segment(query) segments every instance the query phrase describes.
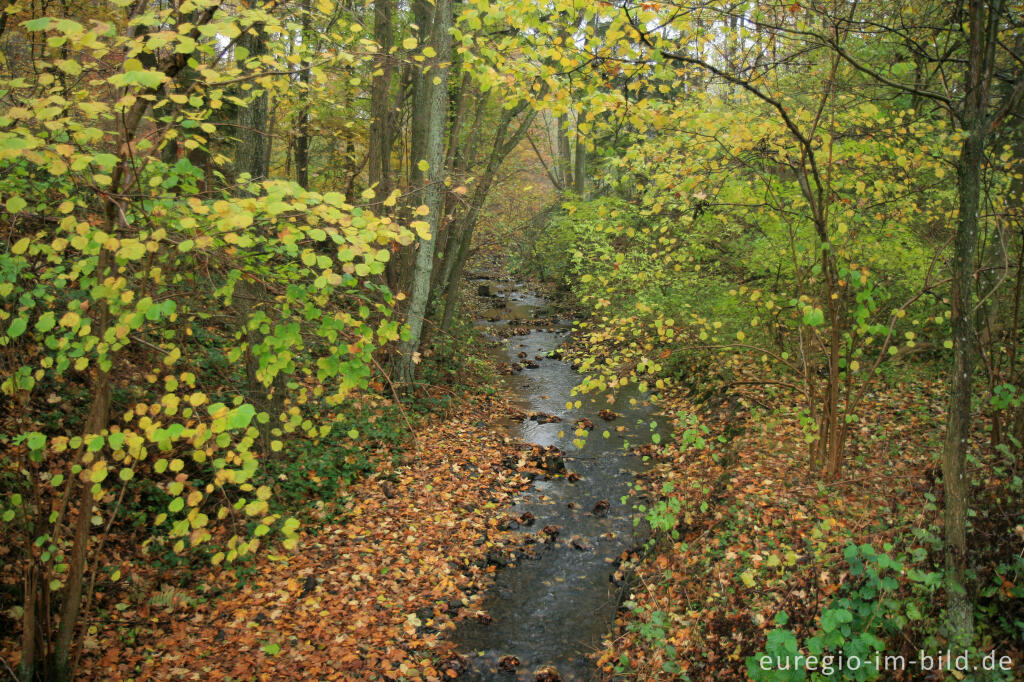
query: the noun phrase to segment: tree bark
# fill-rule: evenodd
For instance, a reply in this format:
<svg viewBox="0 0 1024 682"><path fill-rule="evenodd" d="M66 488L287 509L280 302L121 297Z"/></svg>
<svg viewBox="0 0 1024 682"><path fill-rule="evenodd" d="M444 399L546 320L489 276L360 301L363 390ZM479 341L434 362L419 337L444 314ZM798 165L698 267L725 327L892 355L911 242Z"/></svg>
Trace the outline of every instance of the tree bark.
<svg viewBox="0 0 1024 682"><path fill-rule="evenodd" d="M373 7L374 15L374 39L379 48L373 60L374 73L371 88L368 176L369 185L380 196L386 196L389 192L391 142L394 136L391 130L390 99L391 82L394 70L394 61L389 53L393 45L393 13L392 0L375 0Z"/></svg>
<svg viewBox="0 0 1024 682"><path fill-rule="evenodd" d="M556 173L559 178L559 184L564 188L571 186L572 168L571 150L568 132L568 116L564 114L557 118L556 129L558 154L557 171Z"/></svg>
<svg viewBox="0 0 1024 682"><path fill-rule="evenodd" d="M88 549L91 532L91 521L94 502L93 493L88 481L83 480L79 488L78 513L63 598L63 607L54 647L53 662L56 682L66 682L72 678L71 653L81 606L85 574L87 569ZM99 434L107 428L112 397L110 372L99 369L94 387L92 401L84 429L84 435ZM113 268L112 258L105 252L101 255L98 271L100 279ZM110 326L110 316L108 307L105 302L100 306L98 329L103 330Z"/></svg>
<svg viewBox="0 0 1024 682"><path fill-rule="evenodd" d="M37 634L37 618L38 608L37 603L39 592L39 569L34 560L31 543L26 541L29 561L24 580L24 597L22 623L22 643L21 660L19 664L18 675L20 682L34 682L38 654L36 650Z"/></svg>
<svg viewBox="0 0 1024 682"><path fill-rule="evenodd" d="M967 561L966 526L968 499L968 479L965 472L968 443L970 437L972 381L977 358L973 335L973 322L971 312L975 248L978 230L978 212L980 201L980 170L983 153L983 138L972 134L963 141L958 172L959 217L954 249L952 310L953 360L947 428L942 460L945 497L945 519L947 590L947 610L953 639L958 646L968 646L973 636L973 615L966 582Z"/></svg>
<svg viewBox="0 0 1024 682"><path fill-rule="evenodd" d="M969 481L965 469L972 420L971 401L974 372L977 359L972 313L974 261L979 222L981 164L984 151L984 138L972 132L963 140L958 168L958 185L959 211L953 258L952 327L953 357L947 427L942 462L945 497L944 527L946 544L947 614L953 643L958 647L969 646L973 636L973 615L966 577L968 563L966 533Z"/></svg>
<svg viewBox="0 0 1024 682"><path fill-rule="evenodd" d="M576 136L573 181L574 192L581 198L585 195L586 183L586 145L583 137L577 128Z"/></svg>
<svg viewBox="0 0 1024 682"><path fill-rule="evenodd" d="M299 79L302 86L303 105L298 115L297 128L297 135L294 145L294 155L296 178L296 182L303 187L309 189L310 110L308 102L310 78L310 62L308 56L301 61ZM301 5L302 15L301 25L302 45L304 51L308 48L308 43L311 39L310 24L310 0L303 0Z"/></svg>
<svg viewBox="0 0 1024 682"><path fill-rule="evenodd" d="M978 350L974 335L973 299L976 243L978 238L981 191L981 175L986 142L996 122L989 114L996 44L1003 6L1001 1L971 0L967 3L969 31L964 94L959 115L963 137L957 168L957 189L959 204L952 270L952 310L951 315L953 358L947 427L942 462L945 497L944 527L946 546L947 617L951 643L958 649L970 646L973 640L973 604L968 583L967 520L969 496L969 477L966 471L966 459L972 427L971 397ZM1013 110L1020 92L1022 77L1018 85L1005 101L1006 110Z"/></svg>
<svg viewBox="0 0 1024 682"><path fill-rule="evenodd" d="M239 108L237 119L238 139L235 150L235 169L237 174L250 173L250 182L258 182L267 178L268 174L266 150L266 135L268 115L268 100L267 93L254 84L250 100L247 106ZM258 57L268 53L262 25L256 24L242 33L237 42L238 46L247 49L250 57Z"/></svg>
<svg viewBox="0 0 1024 682"><path fill-rule="evenodd" d="M407 318L409 338L402 344L398 367L398 380L411 384L415 374L415 355L418 351L430 290L431 277L434 260L434 249L439 225L444 188L444 148L448 101L448 74L451 57L452 0L436 0L432 34L432 42L437 56L431 63L431 68L420 76L421 86L428 96L425 101L426 111L414 119L424 118L424 158L429 166L426 174L423 201L429 210L428 221L431 239L419 239L414 270L410 304ZM414 106L423 107L420 102L414 100Z"/></svg>

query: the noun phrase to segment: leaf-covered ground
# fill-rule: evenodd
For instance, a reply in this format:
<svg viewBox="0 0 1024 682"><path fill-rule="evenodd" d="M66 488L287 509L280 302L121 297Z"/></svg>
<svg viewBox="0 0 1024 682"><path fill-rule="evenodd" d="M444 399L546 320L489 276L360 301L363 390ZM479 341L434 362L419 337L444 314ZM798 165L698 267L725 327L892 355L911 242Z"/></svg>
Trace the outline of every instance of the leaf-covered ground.
<svg viewBox="0 0 1024 682"><path fill-rule="evenodd" d="M237 589L233 571L192 573L186 585L161 581L181 572L97 586L104 592L97 629L88 636L80 679L280 680L285 679L440 679L454 675L459 666L444 638L458 619L477 615L475 597L495 570L494 553L505 553L508 539L497 527L501 508L528 479L508 463L519 447L488 425L509 410L502 401L481 397L461 406L459 413L437 418L417 433L417 443L402 465L385 468L345 490L350 501L337 510L339 519L304 533L297 551L277 554L269 548L246 571L245 585Z"/></svg>
<svg viewBox="0 0 1024 682"><path fill-rule="evenodd" d="M753 392L710 409L699 410L682 396L669 399L665 405L669 414L700 415L699 426L677 420L676 440L651 451L656 463L640 485L651 501L679 499L678 539L663 538L647 552L624 565L618 577L632 581L632 595L597 661L608 674L629 672L641 679L671 679L683 673L693 679L748 679L745 658L764 650L767 632L783 623L801 639L820 628L820 614L843 584L853 581L842 553L849 544L871 543L880 551L886 541L898 543L892 551L923 557L919 565L937 569L941 558L927 538L940 532L943 492L938 476L945 402L942 386L921 382L874 393L851 440L846 467L840 481L827 483L808 465L803 433L795 419L779 417L759 406L766 398ZM1006 485L987 461L974 470L982 489L975 528L976 566L990 566L1013 555L1015 529L1005 523L1019 512L1020 501L1006 496ZM907 633L934 631L941 604L941 589L928 596L930 603L919 604L902 583L893 597L910 601ZM989 640L981 646L1022 660L1021 643ZM888 641L889 650L916 657L922 640ZM687 428L707 439L704 449L683 444ZM887 672L887 679L913 679L914 669L905 673ZM993 578L990 569L981 582Z"/></svg>

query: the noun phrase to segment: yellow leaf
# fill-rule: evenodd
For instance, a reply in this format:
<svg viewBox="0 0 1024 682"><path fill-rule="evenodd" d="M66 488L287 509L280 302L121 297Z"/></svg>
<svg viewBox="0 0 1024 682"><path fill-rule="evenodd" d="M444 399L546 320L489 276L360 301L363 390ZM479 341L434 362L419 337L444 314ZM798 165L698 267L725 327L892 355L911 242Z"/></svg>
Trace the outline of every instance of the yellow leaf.
<svg viewBox="0 0 1024 682"><path fill-rule="evenodd" d="M409 226L414 229L419 237L424 240L429 240L432 238L430 224L424 221L413 221Z"/></svg>
<svg viewBox="0 0 1024 682"><path fill-rule="evenodd" d="M411 50L416 48L418 41L413 37L409 37L404 39L402 43L403 48L407 50Z"/></svg>

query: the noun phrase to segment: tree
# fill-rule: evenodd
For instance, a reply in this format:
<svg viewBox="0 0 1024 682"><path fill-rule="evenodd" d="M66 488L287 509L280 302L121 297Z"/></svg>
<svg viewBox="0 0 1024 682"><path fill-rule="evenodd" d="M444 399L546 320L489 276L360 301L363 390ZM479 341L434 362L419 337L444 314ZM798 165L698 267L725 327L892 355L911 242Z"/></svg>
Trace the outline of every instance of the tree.
<svg viewBox="0 0 1024 682"><path fill-rule="evenodd" d="M435 57L419 77L423 83L419 90L421 97L414 102L413 128L422 127L423 156L415 162L425 182L423 189L423 203L427 211L427 226L422 229L417 249L411 296L407 319L409 328L408 337L402 344L398 373L399 380L410 384L414 377L418 350L429 298L436 240L440 224L445 175L445 139L448 99L448 78L451 50L452 5L450 0L436 0L433 16L430 47L435 51ZM417 147L414 143L413 151L415 160Z"/></svg>
<svg viewBox="0 0 1024 682"><path fill-rule="evenodd" d="M986 148L997 129L1014 112L1024 94L1024 72L1021 68L1020 43L1002 39L1021 28L1002 1L967 0L947 6L922 5L890 12L846 5L808 9L810 22L797 17L787 20L785 11L754 11L747 15L731 6L702 5L701 10L728 22L739 16L775 41L794 40L812 49L827 48L833 55L833 65L841 61L879 85L941 107L958 127L961 140L955 163L957 174L957 217L951 271L951 311L953 365L950 374L950 403L943 457L943 477L946 493L945 529L947 548L948 611L952 642L966 646L972 639L971 601L966 589L968 558L966 531L968 503L968 478L965 467L972 420L971 398L978 353L975 332L974 284L982 191L981 178ZM822 243L828 245L826 179L821 175L810 135L802 130L788 109L752 76L738 76L698 54L674 51L653 43L643 20L630 20L642 40L669 60L698 67L744 89L772 107L801 146L801 160L796 169ZM930 82L922 83L920 71L911 72L918 80L912 83L901 76L910 70L886 69L872 61L881 55L862 37L870 34L887 36L920 60L935 65ZM828 289L828 319L833 331L828 375L830 432L844 428L835 422L839 369L835 353L839 346L835 287L839 275L830 249L824 255L823 272ZM957 85L937 80L936 73L963 68ZM949 39L931 51L921 46L929 43L937 31ZM836 454L841 442L829 448L829 472L837 473ZM949 34L945 25L964 26L963 34ZM995 83L1002 81L1009 85L999 93Z"/></svg>
<svg viewBox="0 0 1024 682"><path fill-rule="evenodd" d="M964 27L961 44L948 47L939 57L940 65L963 69L958 88L946 83L944 91L927 89L892 76L840 44L836 36L799 29L803 35L826 46L859 71L887 87L936 103L948 112L960 131L961 143L956 159L958 208L952 262L951 316L953 353L948 419L942 462L946 500L944 529L946 540L947 604L951 640L957 647L968 646L973 638L972 603L967 584L968 561L967 528L969 485L966 462L971 430L973 385L978 356L975 322L974 285L982 192L981 176L987 147L994 133L1013 113L1024 95L1024 70L1021 66L1020 40L1013 44L1004 41L1002 35L1020 30L1020 24L1002 0L968 0L935 10L926 6L926 14L948 15L950 24ZM883 17L890 22L879 26L876 17L871 17L873 29L880 28L901 40L906 33L905 17L901 14ZM839 25L858 26L857 15L837 15L831 18ZM923 22L920 30L927 34L936 30ZM1010 84L1001 93L996 85L1000 80Z"/></svg>
<svg viewBox="0 0 1024 682"><path fill-rule="evenodd" d="M17 567L25 569L21 679L69 679L73 674L99 573L116 582L127 567L108 563L103 546L128 501L148 489L161 502L145 516L146 540L180 553L203 547L214 564L229 563L256 550L272 528L294 547L298 522L269 511L270 486L252 484L262 455L282 448L282 433L325 433L331 425L315 422L304 391L283 402L290 415L261 447L260 427L272 419L240 385L211 384L202 373L213 337L231 364L251 352L260 382L295 373L319 378L319 399L336 402L367 381L376 345L398 340L398 324L389 318L392 298L362 284L382 271L390 242L410 243L411 233L350 204L338 192L312 193L293 183L267 179L266 154L239 151L238 166L248 173L244 194L230 184L200 189L208 176L182 152L212 147L210 139L226 121L213 115L230 98L243 109L252 103L225 93L225 84L260 82L259 91L287 88L294 70L266 55L254 73L225 57L247 26L264 26L265 34L285 34L273 16L258 8L230 16L213 3L187 14L142 4L132 14L103 17L122 31L88 28L74 16L37 16L21 23L21 30L40 47L0 84L11 107L36 114L3 119L0 141L0 191L5 197L3 219L11 247L2 253L0 346L6 361L1 389L22 430L9 440L10 456L3 459L5 488L0 517L18 549ZM56 426L42 421L31 402L40 391L63 391L88 385L88 408ZM258 306L248 307L238 326L234 300L251 281L275 293L274 319ZM253 146L265 130L262 111L239 116ZM22 88L24 76L54 62L67 78L43 77ZM137 26L169 24L162 42L126 29L133 20ZM43 104L55 96L76 104L55 122ZM177 78L192 60L196 77ZM74 61L60 56L66 48L78 56Z"/></svg>

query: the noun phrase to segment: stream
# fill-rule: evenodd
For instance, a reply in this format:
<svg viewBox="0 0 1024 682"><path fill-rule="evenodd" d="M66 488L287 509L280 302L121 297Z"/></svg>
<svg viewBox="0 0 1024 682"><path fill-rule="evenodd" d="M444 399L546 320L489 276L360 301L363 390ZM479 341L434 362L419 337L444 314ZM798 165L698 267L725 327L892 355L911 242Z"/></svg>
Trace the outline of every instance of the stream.
<svg viewBox="0 0 1024 682"><path fill-rule="evenodd" d="M490 622L463 621L453 638L471 667L464 680L533 680L540 668L554 668L562 680L592 680L601 676L587 656L599 648L602 637L610 632L617 609L618 589L611 579L617 557L638 544L631 503L620 501L645 463L629 449L651 441L655 409L646 398L628 390L620 391L615 404L609 404L605 394L571 395L582 376L567 362L547 355L561 345L571 330L571 319L540 325L532 320L549 316L548 302L511 284L489 282L496 306L476 322L501 344L496 359L510 364L521 363L525 368L504 377L504 391L523 413L554 415L562 420L554 423L526 419L520 423L508 419L506 426L509 436L540 446L556 446L564 452L566 475L536 478L505 513L516 519L529 512L536 520L514 532L537 534L536 557L523 557L518 563L498 570L494 583L477 606L491 616ZM582 449L573 444L576 420L589 419L594 425ZM502 338L501 327L512 327L521 321L529 333ZM559 526L557 537L545 542L542 529ZM599 413L610 409L619 415L607 421ZM580 407L567 410L568 401L582 401Z"/></svg>

